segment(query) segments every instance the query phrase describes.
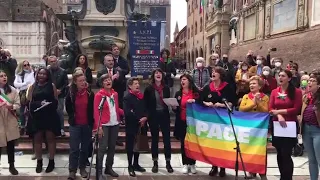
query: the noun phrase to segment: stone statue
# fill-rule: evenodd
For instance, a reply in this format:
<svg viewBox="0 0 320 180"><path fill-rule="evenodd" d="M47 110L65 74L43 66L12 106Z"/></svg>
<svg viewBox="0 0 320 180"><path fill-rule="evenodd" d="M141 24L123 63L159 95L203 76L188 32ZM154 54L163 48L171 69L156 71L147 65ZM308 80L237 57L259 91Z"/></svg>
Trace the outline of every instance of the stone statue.
<svg viewBox="0 0 320 180"><path fill-rule="evenodd" d="M214 0L214 8L217 9L221 9L223 5L223 0Z"/></svg>
<svg viewBox="0 0 320 180"><path fill-rule="evenodd" d="M65 52L60 56L59 61L60 67L64 69L69 73L72 73L73 70L76 66L76 58L78 54L81 54L81 52L78 41L76 38L75 29L75 27L66 27L64 31L65 31L65 35L68 40L68 41L59 40L59 48Z"/></svg>
<svg viewBox="0 0 320 180"><path fill-rule="evenodd" d="M105 15L106 15L113 12L115 9L117 4L117 0L95 0L96 6L96 8L97 10Z"/></svg>
<svg viewBox="0 0 320 180"><path fill-rule="evenodd" d="M128 17L132 17L130 16L134 13L135 5L135 0L125 0L126 6L125 4L126 16Z"/></svg>
<svg viewBox="0 0 320 180"><path fill-rule="evenodd" d="M229 23L229 35L231 40L232 38L232 31L233 29L235 33L235 37L237 37L237 27L238 19L236 18L232 18Z"/></svg>

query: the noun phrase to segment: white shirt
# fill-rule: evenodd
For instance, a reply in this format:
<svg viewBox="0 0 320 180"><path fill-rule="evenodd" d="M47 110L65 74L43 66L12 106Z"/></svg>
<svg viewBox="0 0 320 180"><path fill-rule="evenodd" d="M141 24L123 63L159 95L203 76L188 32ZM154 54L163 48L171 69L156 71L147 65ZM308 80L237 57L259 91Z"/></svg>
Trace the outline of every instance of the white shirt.
<svg viewBox="0 0 320 180"><path fill-rule="evenodd" d="M32 71L29 73L26 72L24 76L24 80L22 84L22 76L20 74L16 74L15 77L14 83L14 87L16 87L19 91L24 90L25 90L31 85L35 82L34 71Z"/></svg>
<svg viewBox="0 0 320 180"><path fill-rule="evenodd" d="M107 97L107 102L109 107L110 115L110 120L107 124L103 124L103 126L115 126L119 124L117 117L116 107L115 102L115 100L113 100L113 104L111 99L115 99L114 98L112 94L111 98Z"/></svg>

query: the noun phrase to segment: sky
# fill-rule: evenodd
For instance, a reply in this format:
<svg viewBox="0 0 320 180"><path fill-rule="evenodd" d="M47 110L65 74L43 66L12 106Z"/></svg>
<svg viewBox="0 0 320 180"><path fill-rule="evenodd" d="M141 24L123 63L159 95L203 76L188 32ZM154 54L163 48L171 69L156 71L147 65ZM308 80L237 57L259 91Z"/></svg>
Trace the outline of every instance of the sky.
<svg viewBox="0 0 320 180"><path fill-rule="evenodd" d="M178 22L179 32L186 24L187 26L187 4L186 0L171 0L171 41L169 42L172 42L174 37L173 38L173 34L175 29L176 22Z"/></svg>

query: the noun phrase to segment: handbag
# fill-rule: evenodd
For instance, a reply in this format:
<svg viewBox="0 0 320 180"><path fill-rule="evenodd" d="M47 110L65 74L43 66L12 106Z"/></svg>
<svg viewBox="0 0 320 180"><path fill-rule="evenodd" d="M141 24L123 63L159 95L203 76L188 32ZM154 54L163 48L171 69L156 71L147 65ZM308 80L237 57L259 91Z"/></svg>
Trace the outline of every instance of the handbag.
<svg viewBox="0 0 320 180"><path fill-rule="evenodd" d="M145 134L141 133L141 129L140 126L137 134L135 138L134 147L133 152L144 153L145 153L150 151L150 149L148 141L148 136Z"/></svg>

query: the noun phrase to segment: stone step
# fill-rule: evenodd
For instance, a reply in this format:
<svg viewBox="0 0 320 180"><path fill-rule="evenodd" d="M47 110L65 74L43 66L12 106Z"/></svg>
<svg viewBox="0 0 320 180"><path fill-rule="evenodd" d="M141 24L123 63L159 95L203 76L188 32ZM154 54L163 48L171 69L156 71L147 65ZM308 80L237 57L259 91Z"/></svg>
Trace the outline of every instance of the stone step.
<svg viewBox="0 0 320 180"><path fill-rule="evenodd" d="M70 134L69 132L66 132L66 136L62 137L58 137L56 138L57 142L66 143L68 143L69 142ZM19 142L24 143L22 142L31 143L32 141L32 139L28 137L30 136L25 135L20 137ZM125 142L126 133L123 131L122 131L118 133L118 140L121 142ZM173 131L170 132L170 136L171 142L172 142L179 141L173 137ZM163 137L162 132L159 132L159 142L163 142ZM149 132L147 132L148 137L150 142L151 142L151 133Z"/></svg>
<svg viewBox="0 0 320 180"><path fill-rule="evenodd" d="M16 147L16 151L21 151L25 154L29 154L33 153L32 148L32 143L30 142L19 142ZM56 145L56 153L59 154L68 154L69 152L69 143L67 142L57 142ZM174 153L180 153L180 142L176 141L172 142L171 143L171 152ZM124 141L124 146L116 146L116 153L126 153L125 147L125 143ZM267 147L267 151L268 153L272 153L276 152L275 148L270 144L272 143L268 143ZM164 152L164 146L162 142L160 142L159 145L159 152L162 153ZM149 146L151 149L151 142L149 142ZM43 149L45 149L45 145L43 145Z"/></svg>

